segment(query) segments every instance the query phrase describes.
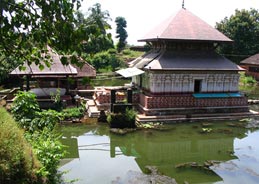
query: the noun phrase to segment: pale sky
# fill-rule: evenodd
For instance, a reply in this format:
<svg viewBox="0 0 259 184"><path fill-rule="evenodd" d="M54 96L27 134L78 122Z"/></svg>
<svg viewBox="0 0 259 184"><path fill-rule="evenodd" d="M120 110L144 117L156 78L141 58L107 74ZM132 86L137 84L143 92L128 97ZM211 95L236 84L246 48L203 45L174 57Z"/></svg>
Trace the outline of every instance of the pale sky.
<svg viewBox="0 0 259 184"><path fill-rule="evenodd" d="M137 42L137 40L142 38L146 34L165 19L176 13L181 9L182 5L182 0L83 0L81 9L84 14L93 4L97 3L101 4L102 11L108 10L113 21L109 23L113 26L113 30L111 32L114 38L116 34L115 31L116 27L114 22L116 17L121 16L125 18L127 22L127 28L126 28L128 35L127 41L129 44L142 45L142 42ZM251 8L259 9L259 0L185 0L185 8L212 26L215 27L216 22L220 22L221 20L234 14L236 9L245 9L249 10Z"/></svg>

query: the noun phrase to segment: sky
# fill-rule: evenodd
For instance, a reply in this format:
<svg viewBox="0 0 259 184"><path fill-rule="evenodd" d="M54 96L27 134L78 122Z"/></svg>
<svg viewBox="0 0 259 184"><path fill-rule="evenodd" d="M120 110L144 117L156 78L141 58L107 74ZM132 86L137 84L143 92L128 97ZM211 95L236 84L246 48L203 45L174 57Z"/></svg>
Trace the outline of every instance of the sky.
<svg viewBox="0 0 259 184"><path fill-rule="evenodd" d="M116 26L114 22L116 17L120 16L125 18L127 22L127 26L126 30L128 34L127 42L130 44L139 45L143 45L143 43L136 41L142 38L146 34L165 19L178 12L182 8L182 4L183 0L83 0L81 9L83 13L86 13L89 7L96 3L100 3L102 11L108 11L112 20L113 21L109 22L113 29L112 28L111 32L114 38L116 34ZM215 28L216 23L224 19L225 17L229 17L234 14L236 9L247 9L254 8L259 10L259 0L185 0L185 8Z"/></svg>

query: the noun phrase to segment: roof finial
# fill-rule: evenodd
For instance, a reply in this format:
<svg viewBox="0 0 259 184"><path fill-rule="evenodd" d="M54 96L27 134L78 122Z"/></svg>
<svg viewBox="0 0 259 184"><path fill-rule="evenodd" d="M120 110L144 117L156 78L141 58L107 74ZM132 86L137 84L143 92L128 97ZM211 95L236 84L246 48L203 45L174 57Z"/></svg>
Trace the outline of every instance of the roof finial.
<svg viewBox="0 0 259 184"><path fill-rule="evenodd" d="M182 4L182 8L185 9L185 5L184 0L183 0Z"/></svg>

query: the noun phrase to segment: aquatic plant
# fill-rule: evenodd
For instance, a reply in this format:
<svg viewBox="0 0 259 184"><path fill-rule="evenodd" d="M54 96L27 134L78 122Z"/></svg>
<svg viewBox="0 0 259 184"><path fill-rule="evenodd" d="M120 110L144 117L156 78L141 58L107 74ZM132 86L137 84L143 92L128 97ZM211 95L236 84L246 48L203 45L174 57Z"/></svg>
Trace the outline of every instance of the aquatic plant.
<svg viewBox="0 0 259 184"><path fill-rule="evenodd" d="M202 128L201 133L208 133L212 132L212 128Z"/></svg>
<svg viewBox="0 0 259 184"><path fill-rule="evenodd" d="M221 161L213 160L207 160L202 164L200 164L196 162L188 162L182 163L175 165L175 168L178 169L185 169L189 168L202 170L205 171L209 171L213 172L210 168L211 166L221 163Z"/></svg>

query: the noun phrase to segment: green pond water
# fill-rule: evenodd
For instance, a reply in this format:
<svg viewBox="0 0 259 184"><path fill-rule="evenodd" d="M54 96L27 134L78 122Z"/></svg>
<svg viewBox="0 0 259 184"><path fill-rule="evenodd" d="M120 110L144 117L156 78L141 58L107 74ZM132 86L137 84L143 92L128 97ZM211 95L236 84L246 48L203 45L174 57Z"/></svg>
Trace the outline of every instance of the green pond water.
<svg viewBox="0 0 259 184"><path fill-rule="evenodd" d="M259 184L259 131L255 129L249 129L242 127L233 127L233 124L242 125L253 122L258 122L258 120L251 119L247 121L230 121L226 122L220 121L210 122L210 133L201 133L203 127L206 122L181 123L166 125L169 130L160 131L156 130L139 130L122 136L111 133L107 124L87 125L80 124L60 126L59 128L63 135L62 142L67 145L68 154L61 164L60 171L69 171L64 175L64 179L71 180L77 179L76 184L108 184L146 183L148 176L146 166L153 166L157 167L159 173L176 179L177 183L182 184L186 180L189 184L193 183L238 184ZM202 164L207 160L216 160L221 162L209 168L213 171L208 171L201 169L188 167L182 168L176 168L177 165L188 162L195 162Z"/></svg>

